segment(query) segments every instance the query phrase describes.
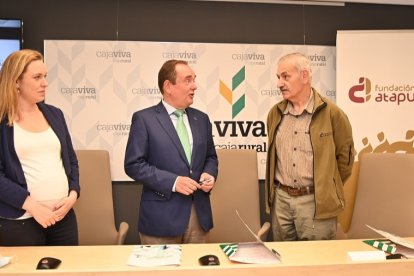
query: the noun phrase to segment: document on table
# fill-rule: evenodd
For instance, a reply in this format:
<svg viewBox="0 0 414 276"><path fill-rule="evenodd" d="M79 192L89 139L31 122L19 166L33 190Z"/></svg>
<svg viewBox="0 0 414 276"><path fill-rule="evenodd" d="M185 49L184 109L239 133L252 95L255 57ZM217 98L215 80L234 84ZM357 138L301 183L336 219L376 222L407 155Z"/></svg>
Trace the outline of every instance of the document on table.
<svg viewBox="0 0 414 276"><path fill-rule="evenodd" d="M399 253L404 255L407 258L414 258L414 244L412 241L408 240L396 235L387 232L382 230L379 230L375 228L368 225L366 225L367 227L381 235L386 238L395 243L396 247L395 253Z"/></svg>
<svg viewBox="0 0 414 276"><path fill-rule="evenodd" d="M131 266L158 266L175 265L177 266L181 264L181 257L182 249L181 245L138 245L133 247L133 249L126 263Z"/></svg>
<svg viewBox="0 0 414 276"><path fill-rule="evenodd" d="M239 262L243 263L262 264L273 264L280 263L280 260L265 244L257 242L247 242L243 243L238 243L236 253L229 257L230 260Z"/></svg>
<svg viewBox="0 0 414 276"><path fill-rule="evenodd" d="M220 245L225 254L229 257L230 260L239 262L243 263L266 264L273 264L281 262L279 254L274 250L269 249L264 243L251 229L236 210L236 213L239 218L252 235L256 238L256 242L249 242L233 244L224 244Z"/></svg>

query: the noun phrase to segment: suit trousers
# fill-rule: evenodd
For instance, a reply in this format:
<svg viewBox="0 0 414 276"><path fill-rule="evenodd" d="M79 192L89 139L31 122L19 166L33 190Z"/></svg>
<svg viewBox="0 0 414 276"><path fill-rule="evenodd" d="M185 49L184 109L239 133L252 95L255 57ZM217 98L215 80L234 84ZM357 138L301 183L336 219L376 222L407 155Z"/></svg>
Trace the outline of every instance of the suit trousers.
<svg viewBox="0 0 414 276"><path fill-rule="evenodd" d="M187 229L183 235L171 237L162 237L152 236L146 235L142 233L139 233L141 244L145 245L154 244L175 244L198 243L205 243L207 239L207 232L202 229L199 223L196 212L194 204L192 206L189 222Z"/></svg>

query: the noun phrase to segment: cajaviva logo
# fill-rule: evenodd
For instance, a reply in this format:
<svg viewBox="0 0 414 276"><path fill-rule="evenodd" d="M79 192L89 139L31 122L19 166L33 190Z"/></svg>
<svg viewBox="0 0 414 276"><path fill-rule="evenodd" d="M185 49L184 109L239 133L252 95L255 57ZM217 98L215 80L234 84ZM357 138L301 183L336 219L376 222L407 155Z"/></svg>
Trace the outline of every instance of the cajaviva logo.
<svg viewBox="0 0 414 276"><path fill-rule="evenodd" d="M232 88L230 89L224 82L220 80L220 94L229 102L232 107L232 119L233 119L244 109L245 105L245 94L244 94L236 100L234 101L233 93L236 88L245 80L245 66L243 66L232 78Z"/></svg>
<svg viewBox="0 0 414 276"><path fill-rule="evenodd" d="M359 77L359 84L351 87L349 90L349 96L350 100L356 103L363 103L369 101L371 97L371 81L367 78L363 77Z"/></svg>

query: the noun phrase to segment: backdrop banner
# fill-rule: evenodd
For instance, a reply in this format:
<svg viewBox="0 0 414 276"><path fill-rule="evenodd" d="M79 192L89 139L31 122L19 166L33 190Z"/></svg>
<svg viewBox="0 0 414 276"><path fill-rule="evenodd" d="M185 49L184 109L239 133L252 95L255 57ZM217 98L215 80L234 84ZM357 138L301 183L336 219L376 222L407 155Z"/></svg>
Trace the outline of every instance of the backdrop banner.
<svg viewBox="0 0 414 276"><path fill-rule="evenodd" d="M412 50L414 43L414 30L409 30L387 31L338 31L337 36L337 102L348 115L352 125L356 149L359 157L362 153L371 152L385 153L384 152L414 153L414 89L414 80L412 70L414 62L414 54Z"/></svg>
<svg viewBox="0 0 414 276"><path fill-rule="evenodd" d="M282 98L276 86L276 63L281 56L290 52L299 51L309 56L313 67L313 86L323 95L336 100L335 82L336 48L328 46L282 45L159 42L105 41L76 41L46 40L44 44L45 62L49 70L48 77L49 85L46 102L60 107L65 115L76 149L107 149L111 157L111 172L114 181L130 180L123 168L125 149L130 127L132 114L136 111L158 103L162 97L157 84L158 71L165 61L171 59L185 59L195 71L197 76L196 82L198 87L193 106L208 114L212 122L214 139L216 148L239 149L255 149L258 153L259 178L264 179L267 144L266 116L270 108Z"/></svg>

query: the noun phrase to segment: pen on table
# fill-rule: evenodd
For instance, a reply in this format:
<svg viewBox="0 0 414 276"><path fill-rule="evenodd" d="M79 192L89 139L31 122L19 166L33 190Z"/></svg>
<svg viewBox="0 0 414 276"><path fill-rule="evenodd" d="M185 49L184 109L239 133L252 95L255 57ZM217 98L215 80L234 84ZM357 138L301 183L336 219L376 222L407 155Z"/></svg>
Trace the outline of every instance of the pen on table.
<svg viewBox="0 0 414 276"><path fill-rule="evenodd" d="M281 253L279 253L274 249L273 248L271 249L274 254L280 258L283 257L279 254Z"/></svg>

